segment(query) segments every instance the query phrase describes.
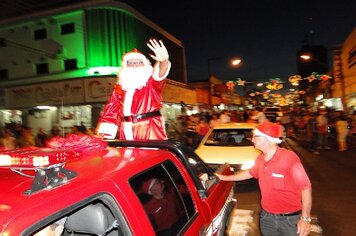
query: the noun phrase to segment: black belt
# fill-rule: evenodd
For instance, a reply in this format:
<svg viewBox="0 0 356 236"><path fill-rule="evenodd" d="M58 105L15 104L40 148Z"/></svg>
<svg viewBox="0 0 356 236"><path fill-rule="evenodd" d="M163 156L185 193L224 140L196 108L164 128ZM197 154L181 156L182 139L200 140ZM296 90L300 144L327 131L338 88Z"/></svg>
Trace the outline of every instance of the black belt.
<svg viewBox="0 0 356 236"><path fill-rule="evenodd" d="M301 214L302 211L300 210L295 212L285 213L278 214L270 213L264 210L262 211L264 211L268 214L278 216L293 216Z"/></svg>
<svg viewBox="0 0 356 236"><path fill-rule="evenodd" d="M124 116L123 119L124 121L129 122L134 122L132 123L138 122L144 119L152 117L161 116L161 114L159 110L156 110L156 111L144 113L142 114L133 115L129 116Z"/></svg>

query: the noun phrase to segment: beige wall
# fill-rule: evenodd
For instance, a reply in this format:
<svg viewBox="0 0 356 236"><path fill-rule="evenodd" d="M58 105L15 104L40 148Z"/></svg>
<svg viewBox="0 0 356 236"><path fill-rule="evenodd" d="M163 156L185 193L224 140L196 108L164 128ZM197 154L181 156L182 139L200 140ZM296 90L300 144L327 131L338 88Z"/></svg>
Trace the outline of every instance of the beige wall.
<svg viewBox="0 0 356 236"><path fill-rule="evenodd" d="M333 98L343 98L344 105L348 108L352 107L352 106L356 107L356 29L355 27L346 39L343 44L341 48L341 56L342 74L342 78L335 78L336 80L333 86ZM334 67L334 71L338 68Z"/></svg>
<svg viewBox="0 0 356 236"><path fill-rule="evenodd" d="M186 104L195 105L197 102L196 94L195 90L182 87L167 83L164 88L163 91L162 95L163 97L163 101L169 103L179 103L182 101Z"/></svg>

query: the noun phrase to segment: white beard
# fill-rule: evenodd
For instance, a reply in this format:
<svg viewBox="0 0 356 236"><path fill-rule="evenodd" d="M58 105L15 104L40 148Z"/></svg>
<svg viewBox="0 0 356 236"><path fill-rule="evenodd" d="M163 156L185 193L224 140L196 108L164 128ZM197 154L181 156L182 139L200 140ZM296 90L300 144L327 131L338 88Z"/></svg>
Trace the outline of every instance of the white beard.
<svg viewBox="0 0 356 236"><path fill-rule="evenodd" d="M153 71L153 67L151 65L147 65L139 68L135 67L135 68L122 67L118 74L118 84L121 85L123 90L127 91L135 89L140 89L146 85L148 80L152 75Z"/></svg>

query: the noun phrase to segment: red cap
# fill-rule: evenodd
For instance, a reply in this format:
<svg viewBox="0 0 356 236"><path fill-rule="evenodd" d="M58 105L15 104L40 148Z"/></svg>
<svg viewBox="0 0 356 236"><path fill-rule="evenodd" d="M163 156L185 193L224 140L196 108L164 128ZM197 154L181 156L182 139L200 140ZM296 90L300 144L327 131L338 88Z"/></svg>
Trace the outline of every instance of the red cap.
<svg viewBox="0 0 356 236"><path fill-rule="evenodd" d="M282 134L282 129L280 125L267 121L259 125L258 125L254 131L254 134L263 136L267 138L271 141L273 141L277 143L279 143L282 141L278 138L280 138Z"/></svg>

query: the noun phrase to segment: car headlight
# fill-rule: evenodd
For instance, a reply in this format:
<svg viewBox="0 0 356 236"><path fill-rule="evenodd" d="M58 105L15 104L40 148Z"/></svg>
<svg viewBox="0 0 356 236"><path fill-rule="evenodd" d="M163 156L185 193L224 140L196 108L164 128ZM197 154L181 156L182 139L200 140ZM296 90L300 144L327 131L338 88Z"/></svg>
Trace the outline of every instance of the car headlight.
<svg viewBox="0 0 356 236"><path fill-rule="evenodd" d="M245 162L241 167L241 170L245 170L250 169L253 165L254 167L255 161L249 161Z"/></svg>

